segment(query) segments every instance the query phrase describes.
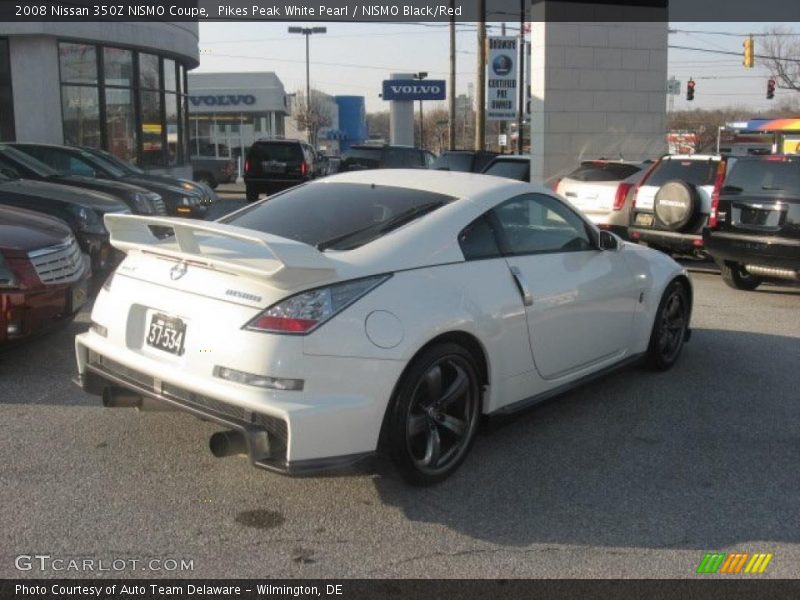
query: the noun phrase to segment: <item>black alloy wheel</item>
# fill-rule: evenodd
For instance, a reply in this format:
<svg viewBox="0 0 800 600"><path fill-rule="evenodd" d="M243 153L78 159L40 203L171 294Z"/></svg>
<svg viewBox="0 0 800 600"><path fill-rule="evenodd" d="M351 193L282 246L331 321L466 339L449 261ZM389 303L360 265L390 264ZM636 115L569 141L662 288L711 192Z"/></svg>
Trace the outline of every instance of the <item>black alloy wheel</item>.
<svg viewBox="0 0 800 600"><path fill-rule="evenodd" d="M390 449L393 460L406 480L414 485L429 485L442 480L454 472L465 458L476 435L480 412L480 386L474 359L464 348L454 344L442 344L431 348L413 362L398 388L390 417Z"/></svg>
<svg viewBox="0 0 800 600"><path fill-rule="evenodd" d="M682 283L675 281L668 287L663 296L656 316L651 336L647 359L649 366L657 370L665 370L669 368L676 362L685 341L690 315L690 309L687 291Z"/></svg>

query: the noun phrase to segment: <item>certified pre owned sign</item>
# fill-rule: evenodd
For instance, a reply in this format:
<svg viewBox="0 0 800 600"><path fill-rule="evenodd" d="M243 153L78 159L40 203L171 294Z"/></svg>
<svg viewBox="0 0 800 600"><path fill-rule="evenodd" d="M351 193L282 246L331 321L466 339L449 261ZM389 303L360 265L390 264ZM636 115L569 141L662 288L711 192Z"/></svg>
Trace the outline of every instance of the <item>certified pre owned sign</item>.
<svg viewBox="0 0 800 600"><path fill-rule="evenodd" d="M515 120L517 113L517 60L518 40L514 37L489 37L488 44L489 48L487 86L487 118L491 120Z"/></svg>

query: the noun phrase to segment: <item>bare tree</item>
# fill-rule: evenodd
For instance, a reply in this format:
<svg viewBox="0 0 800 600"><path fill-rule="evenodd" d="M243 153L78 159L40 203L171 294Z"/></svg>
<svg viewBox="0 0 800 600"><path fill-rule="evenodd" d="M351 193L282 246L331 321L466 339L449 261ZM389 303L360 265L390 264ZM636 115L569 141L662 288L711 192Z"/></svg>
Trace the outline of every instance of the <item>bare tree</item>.
<svg viewBox="0 0 800 600"><path fill-rule="evenodd" d="M756 60L763 60L772 77L778 83L779 87L800 91L800 35L793 35L792 31L784 27L777 27L767 31L765 36L759 38L759 54L767 58L757 58Z"/></svg>
<svg viewBox="0 0 800 600"><path fill-rule="evenodd" d="M318 139L319 131L323 128L331 126L333 122L333 109L331 100L327 95L317 90L311 90L310 102L307 101L304 93L300 92L296 93L293 115L297 123L298 129L308 132L309 137L308 142L316 148Z"/></svg>

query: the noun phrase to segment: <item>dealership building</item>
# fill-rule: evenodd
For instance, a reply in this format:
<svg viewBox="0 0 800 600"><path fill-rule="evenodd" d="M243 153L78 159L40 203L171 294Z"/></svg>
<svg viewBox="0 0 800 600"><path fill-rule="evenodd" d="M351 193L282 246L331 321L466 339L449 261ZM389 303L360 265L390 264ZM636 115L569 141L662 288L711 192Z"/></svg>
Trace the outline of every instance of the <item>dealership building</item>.
<svg viewBox="0 0 800 600"><path fill-rule="evenodd" d="M0 140L79 145L103 148L150 171L183 176L191 176L188 124L189 102L187 91L187 72L199 65L198 23L151 22L130 23L106 22L10 22L0 23Z"/></svg>

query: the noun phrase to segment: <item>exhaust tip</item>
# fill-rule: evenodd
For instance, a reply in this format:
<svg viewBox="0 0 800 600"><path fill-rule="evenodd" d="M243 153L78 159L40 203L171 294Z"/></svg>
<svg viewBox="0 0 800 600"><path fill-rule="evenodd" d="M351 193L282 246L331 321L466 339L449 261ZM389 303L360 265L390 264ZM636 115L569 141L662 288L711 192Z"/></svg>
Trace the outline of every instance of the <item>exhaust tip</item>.
<svg viewBox="0 0 800 600"><path fill-rule="evenodd" d="M215 457L220 458L231 456L244 455L248 454L247 442L244 435L240 432L231 430L214 433L210 438L209 443L209 448L211 452Z"/></svg>

